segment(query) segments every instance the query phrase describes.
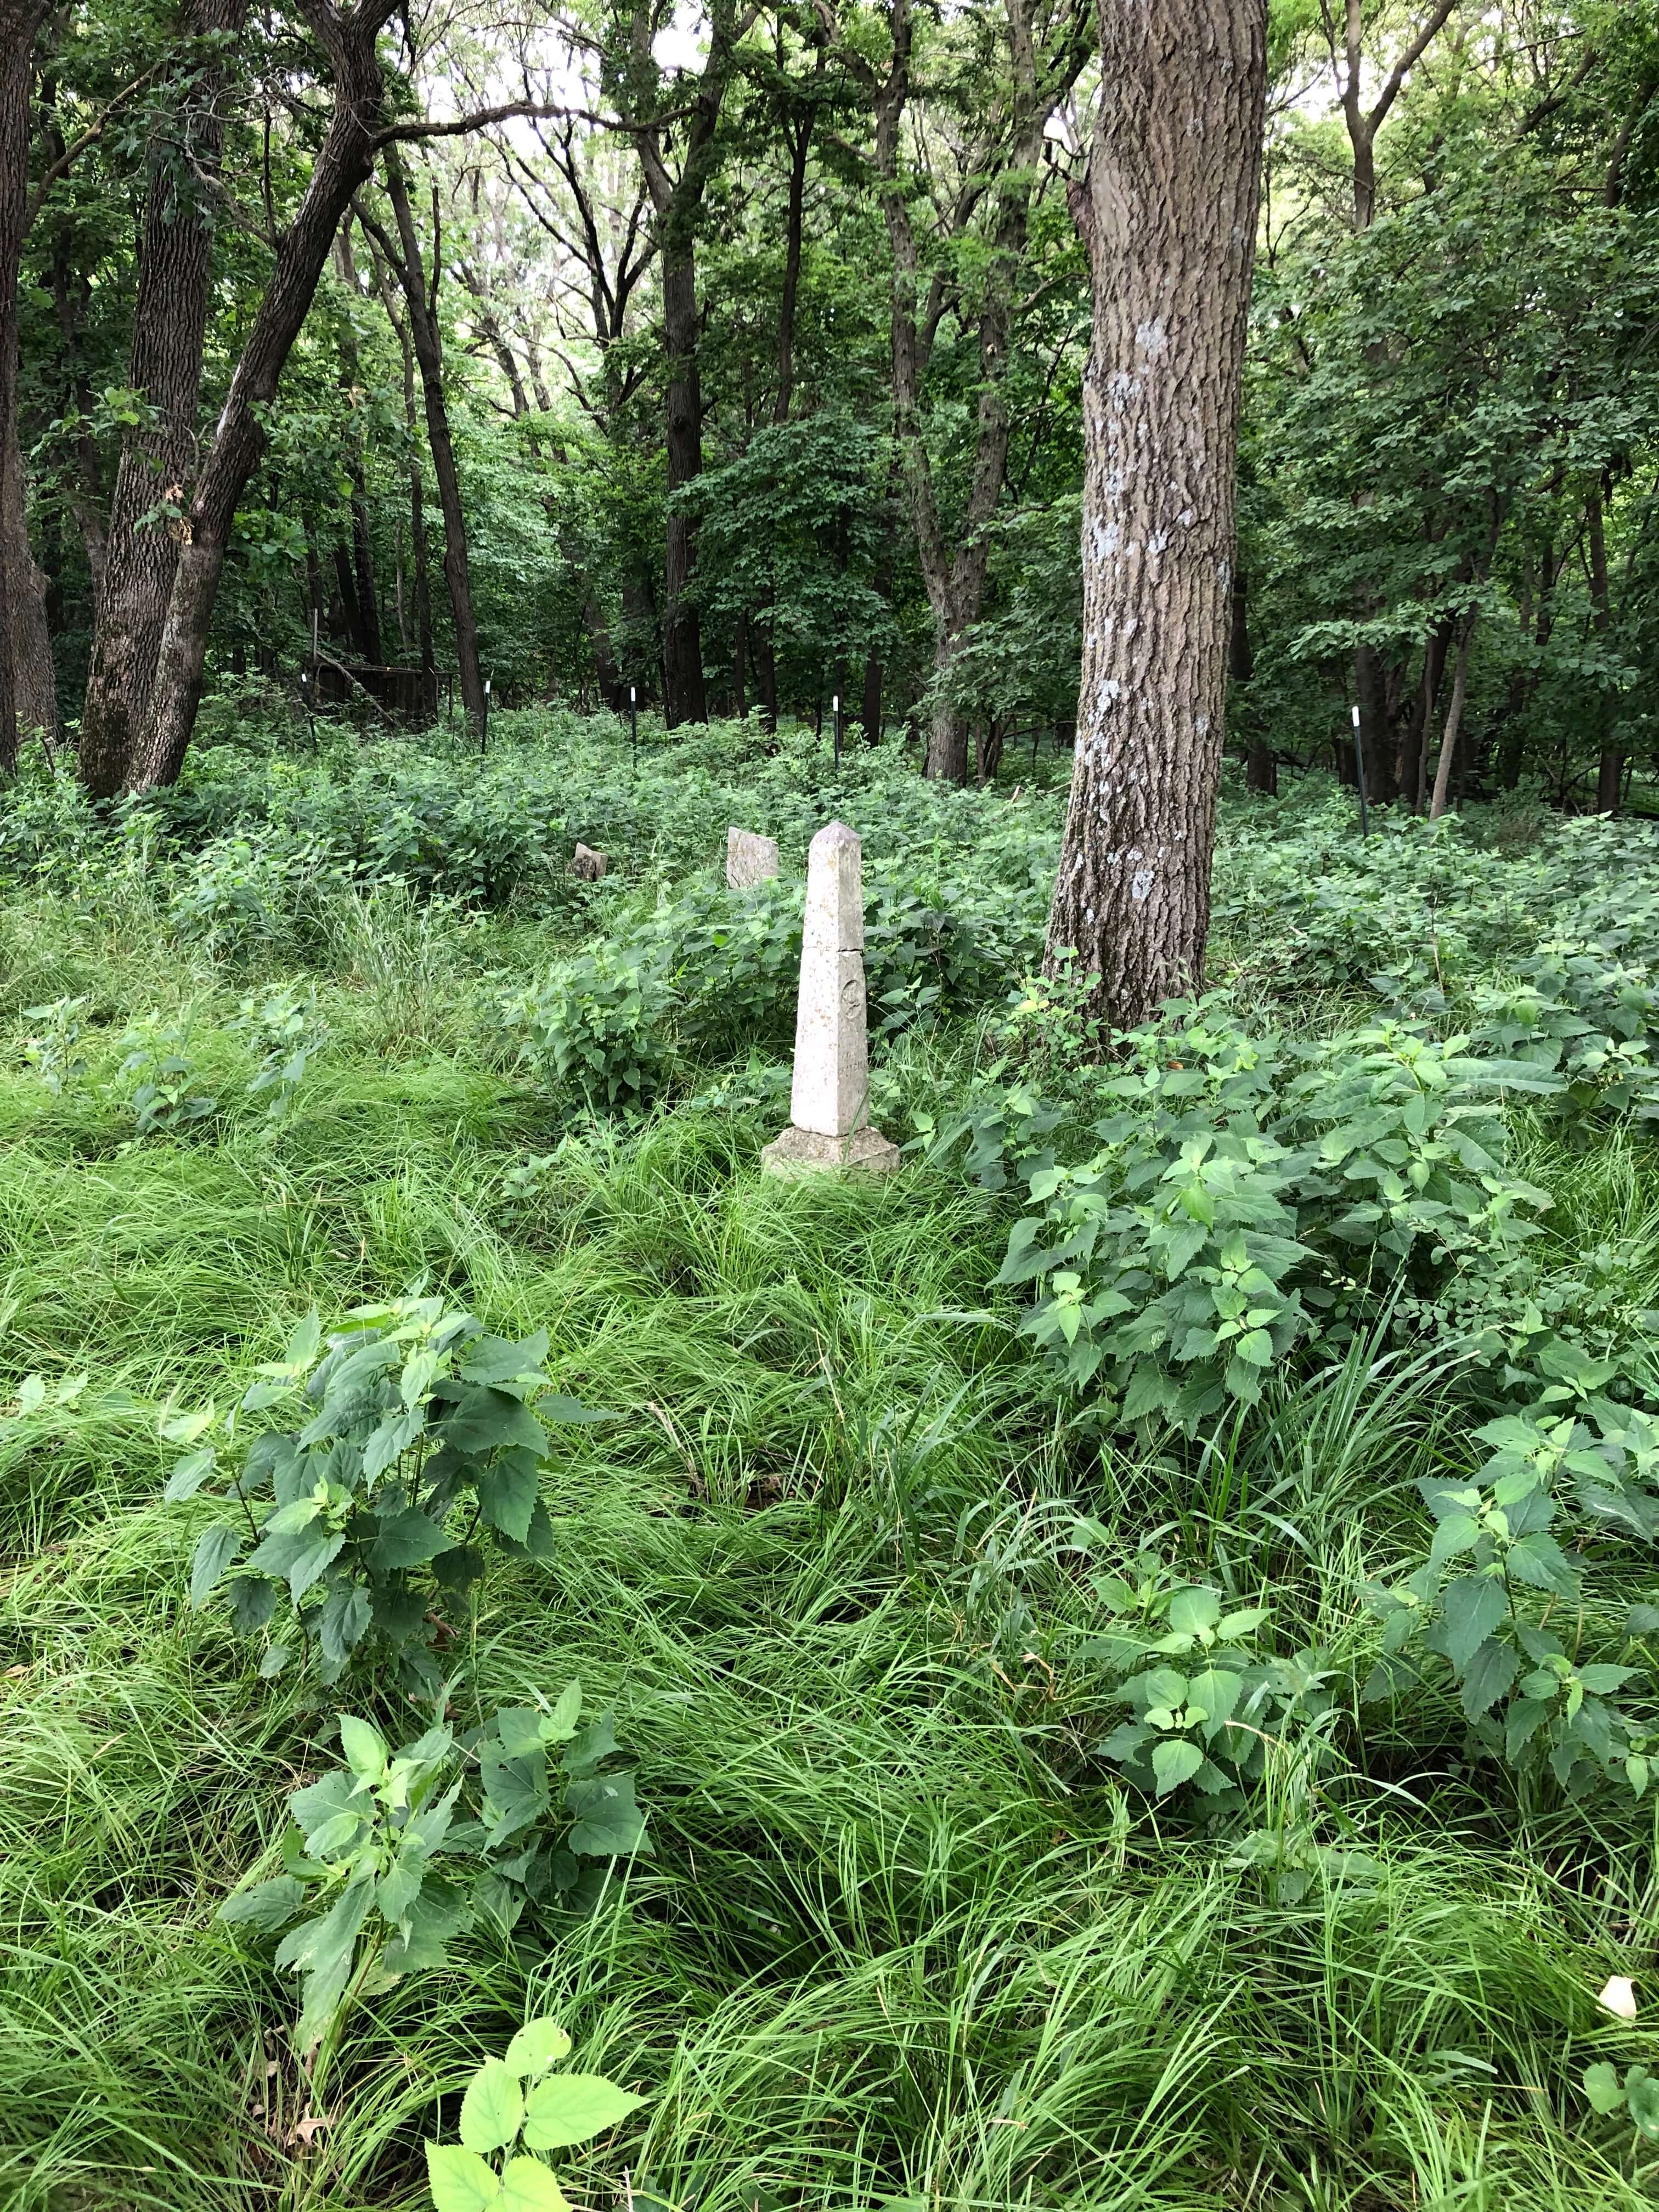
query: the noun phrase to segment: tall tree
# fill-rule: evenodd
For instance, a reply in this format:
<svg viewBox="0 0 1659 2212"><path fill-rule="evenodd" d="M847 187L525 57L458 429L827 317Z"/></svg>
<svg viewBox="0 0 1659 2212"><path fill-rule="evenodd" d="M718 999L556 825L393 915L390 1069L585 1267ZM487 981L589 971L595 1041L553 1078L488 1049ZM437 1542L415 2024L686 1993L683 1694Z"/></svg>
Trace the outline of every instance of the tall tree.
<svg viewBox="0 0 1659 2212"><path fill-rule="evenodd" d="M388 147L384 166L386 183L397 227L396 244L360 205L359 216L403 289L416 362L418 367L428 443L444 525L444 570L453 622L462 696L469 726L476 736L484 728L485 699L471 585L466 526L444 386L443 338L438 313L438 291L443 260L437 197L433 198L433 250L429 278L415 222L406 171L395 146Z"/></svg>
<svg viewBox="0 0 1659 2212"><path fill-rule="evenodd" d="M22 626L14 617L11 597L19 560L12 532L3 525L13 505L21 519L21 450L16 416L19 355L17 311L18 283L27 210L27 167L34 37L47 13L46 0L0 0L0 778L14 773L17 757L17 686L14 672Z"/></svg>
<svg viewBox="0 0 1659 2212"><path fill-rule="evenodd" d="M247 0L189 0L185 19L190 43L182 50L172 100L149 150L128 380L145 410L124 437L108 517L79 745L80 775L90 793L106 797L119 789L148 704L179 549L177 532L164 522L167 509L182 514L193 473L198 408L209 308L213 206L210 188L218 172L223 140L224 45L240 31Z"/></svg>
<svg viewBox="0 0 1659 2212"><path fill-rule="evenodd" d="M934 626L934 699L925 762L927 775L963 781L967 772L967 725L948 684L951 666L982 609L988 568L988 526L1003 494L1011 431L1006 390L1012 345L1016 280L1026 244L1047 118L1077 76L1085 49L1077 33L1081 17L1062 4L1054 14L1046 52L1039 50L1032 0L1005 0L1010 86L1006 114L994 112L985 137L971 149L943 228L953 237L962 234L987 198L991 204L976 333L979 380L970 483L955 544L946 525L925 433L922 387L948 295L945 269L936 268L923 296L920 247L900 161L900 137L912 94L914 22L910 0L890 0L891 57L885 78L874 87L876 171L892 258L891 353L894 414L919 561Z"/></svg>
<svg viewBox="0 0 1659 2212"><path fill-rule="evenodd" d="M1075 763L1048 939L1050 973L1070 951L1098 978L1092 1004L1114 1025L1130 1026L1202 978L1229 661L1238 408L1257 221L1266 79L1267 0L1100 0L1102 94L1088 169L1073 204L1090 254L1094 292L1092 343L1085 386L1084 643Z"/></svg>
<svg viewBox="0 0 1659 2212"><path fill-rule="evenodd" d="M656 221L666 371L666 475L669 496L665 559L664 668L666 712L670 723L707 720L699 612L690 590L695 558L695 520L687 503L675 496L696 481L702 467L702 400L699 369L696 242L705 200L717 163L717 131L724 98L737 66L737 47L759 12L753 5L740 12L735 0L709 0L708 55L696 80L674 84L671 104L681 112L676 125L665 113L663 75L652 48L662 20L655 0L637 0L628 22L627 41L611 75L617 110L632 131ZM676 128L682 142L677 170L670 148Z"/></svg>
<svg viewBox="0 0 1659 2212"><path fill-rule="evenodd" d="M329 0L301 0L301 12L325 54L334 84L334 106L301 206L276 249L271 276L243 348L185 514L149 707L128 765L127 787L139 791L176 781L192 732L203 685L209 630L239 498L268 443L262 415L274 399L283 367L304 321L343 212L371 171L386 91L377 51L378 35L396 10L397 0L357 0L357 6L343 12Z"/></svg>

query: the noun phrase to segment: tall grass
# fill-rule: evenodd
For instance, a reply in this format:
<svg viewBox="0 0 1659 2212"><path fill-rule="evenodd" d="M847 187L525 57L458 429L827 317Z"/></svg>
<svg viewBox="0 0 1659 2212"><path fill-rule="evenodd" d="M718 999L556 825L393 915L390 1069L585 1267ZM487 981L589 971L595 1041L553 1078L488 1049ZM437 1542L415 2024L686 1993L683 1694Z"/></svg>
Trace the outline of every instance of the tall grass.
<svg viewBox="0 0 1659 2212"><path fill-rule="evenodd" d="M992 1200L916 1165L874 1191L771 1185L755 1171L765 1111L682 1108L629 1133L571 1128L505 1073L482 1007L499 941L440 908L357 891L330 910L312 969L331 1036L286 1125L246 1102L249 1055L222 1018L258 966L181 953L159 904L127 885L94 913L15 899L0 933L0 1402L27 1372L89 1377L76 1402L0 1424L0 2203L21 2212L352 2212L423 2203L422 2137L453 2127L464 2080L532 2008L556 2011L587 2063L650 2094L636 2121L566 2166L572 2201L735 2212L1044 2212L1632 2208L1654 2202L1654 2177L1577 2094L1584 2063L1651 2057L1651 2033L1597 2011L1602 1978L1646 1968L1655 1905L1651 1814L1540 1816L1461 1765L1455 1711L1344 1714L1328 1777L1276 1770L1256 1816L1311 1850L1310 1883L1293 1899L1240 1850L1242 1832L1132 1801L1100 1753L1115 1710L1067 1661L1096 1610L1071 1534L1078 1516L1270 1600L1283 1649L1316 1644L1359 1668L1373 1632L1358 1596L1415 1528L1417 1476L1468 1457L1453 1373L1363 1340L1190 1455L1127 1455L1054 1404L988 1285L1006 1232ZM599 1913L563 1924L549 1950L475 1929L444 1970L399 1984L359 2014L319 2114L284 2039L291 1992L214 1917L224 1896L274 1859L287 1792L331 1761L332 1703L301 1681L263 1683L221 1620L182 1596L197 1509L162 1506L159 1410L234 1392L313 1303L331 1314L424 1274L500 1328L547 1328L561 1385L619 1418L584 1433L548 1478L556 1556L493 1569L455 1661L482 1705L579 1675L636 1750L655 1843ZM1546 1159L1540 1138L1528 1170L1558 1193L1551 1264L1566 1283L1614 1250L1619 1297L1650 1300L1653 1197L1638 1160L1613 1141ZM112 1064L118 1024L143 1005L198 1004L214 1119L177 1139L135 1142ZM24 1006L83 990L95 1000L88 1077L54 1098L19 1062ZM950 1048L918 1042L891 1069L901 1096L953 1081ZM533 1192L514 1193L506 1170L563 1139Z"/></svg>

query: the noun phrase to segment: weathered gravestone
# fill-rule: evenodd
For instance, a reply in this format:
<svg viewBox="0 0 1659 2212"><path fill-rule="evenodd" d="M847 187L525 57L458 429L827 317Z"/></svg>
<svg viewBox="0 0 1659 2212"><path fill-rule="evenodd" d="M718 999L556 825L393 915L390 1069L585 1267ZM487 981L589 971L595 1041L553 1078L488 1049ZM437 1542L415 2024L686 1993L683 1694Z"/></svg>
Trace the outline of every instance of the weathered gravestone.
<svg viewBox="0 0 1659 2212"><path fill-rule="evenodd" d="M779 876L779 849L775 840L732 827L728 829L726 855L726 881L729 890L742 890Z"/></svg>
<svg viewBox="0 0 1659 2212"><path fill-rule="evenodd" d="M830 823L815 836L810 847L792 1096L792 1125L762 1152L764 1170L786 1176L847 1168L873 1175L890 1172L900 1164L897 1149L867 1121L868 1059L860 843L855 834L843 823Z"/></svg>
<svg viewBox="0 0 1659 2212"><path fill-rule="evenodd" d="M578 841L570 866L570 872L579 879L596 882L605 875L608 865L607 855Z"/></svg>

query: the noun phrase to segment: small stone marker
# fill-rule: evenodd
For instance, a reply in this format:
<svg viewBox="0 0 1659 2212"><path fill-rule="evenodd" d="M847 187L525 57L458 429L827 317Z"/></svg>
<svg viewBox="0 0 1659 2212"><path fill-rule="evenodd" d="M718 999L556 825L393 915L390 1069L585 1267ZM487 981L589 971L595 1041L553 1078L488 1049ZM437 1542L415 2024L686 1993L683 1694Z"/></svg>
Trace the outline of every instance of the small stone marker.
<svg viewBox="0 0 1659 2212"><path fill-rule="evenodd" d="M883 1175L899 1165L898 1150L867 1121L868 1058L860 842L854 831L834 821L816 835L810 847L792 1096L792 1125L761 1153L764 1171L787 1176L842 1169Z"/></svg>
<svg viewBox="0 0 1659 2212"><path fill-rule="evenodd" d="M577 842L569 872L580 879L596 882L606 874L608 863L606 854Z"/></svg>
<svg viewBox="0 0 1659 2212"><path fill-rule="evenodd" d="M775 878L779 875L779 849L775 840L732 827L728 829L726 854L726 881L728 889L738 890L748 889L761 882Z"/></svg>

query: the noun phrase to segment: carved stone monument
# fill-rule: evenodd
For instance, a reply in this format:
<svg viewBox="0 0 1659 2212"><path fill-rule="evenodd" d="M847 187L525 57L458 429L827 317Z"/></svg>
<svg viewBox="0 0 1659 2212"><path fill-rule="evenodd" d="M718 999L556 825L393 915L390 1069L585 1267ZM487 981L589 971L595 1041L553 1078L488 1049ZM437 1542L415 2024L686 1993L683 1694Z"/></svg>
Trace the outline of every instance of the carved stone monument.
<svg viewBox="0 0 1659 2212"><path fill-rule="evenodd" d="M728 829L726 854L726 881L729 890L742 890L779 876L779 848L775 840L732 827Z"/></svg>
<svg viewBox="0 0 1659 2212"><path fill-rule="evenodd" d="M898 1150L867 1121L868 1058L860 843L853 830L836 821L817 834L810 847L792 1096L792 1124L761 1154L764 1171L786 1176L841 1169L883 1175L899 1165Z"/></svg>
<svg viewBox="0 0 1659 2212"><path fill-rule="evenodd" d="M607 873L608 861L606 854L578 841L570 866L570 872L579 879L596 882Z"/></svg>

